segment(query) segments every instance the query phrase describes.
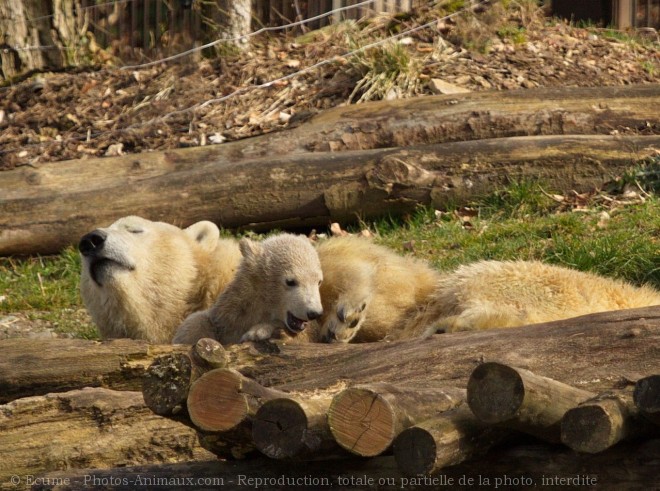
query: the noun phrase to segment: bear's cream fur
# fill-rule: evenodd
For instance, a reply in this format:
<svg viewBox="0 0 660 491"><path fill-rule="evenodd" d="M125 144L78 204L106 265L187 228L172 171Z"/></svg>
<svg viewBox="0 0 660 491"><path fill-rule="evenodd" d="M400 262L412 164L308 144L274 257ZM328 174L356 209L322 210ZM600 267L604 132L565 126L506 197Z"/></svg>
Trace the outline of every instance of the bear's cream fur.
<svg viewBox="0 0 660 491"><path fill-rule="evenodd" d="M637 287L626 282L575 270L534 261L482 261L460 267L453 272L443 276L427 310L407 324L404 329L392 333L392 337L409 338L436 331L450 332L496 328L506 328L565 319L599 312L660 305L660 292L648 286Z"/></svg>
<svg viewBox="0 0 660 491"><path fill-rule="evenodd" d="M213 337L225 345L233 344L248 340L261 340L270 338L275 329L286 329L295 334L303 331L309 322L320 317L323 313L319 288L324 278L317 252L306 237L287 234L282 234L268 238L260 243L245 239L240 240L240 247L243 257L235 277L210 309L189 316L178 329L173 339L173 343L193 343L201 337Z"/></svg>
<svg viewBox="0 0 660 491"><path fill-rule="evenodd" d="M310 335L312 340L330 342L367 342L380 340L418 315L431 300L441 278L439 272L431 268L426 262L409 257L399 255L387 248L376 244L367 239L354 237L340 237L321 242L317 248L324 276L321 292L324 314L314 328L317 332Z"/></svg>
<svg viewBox="0 0 660 491"><path fill-rule="evenodd" d="M80 288L83 301L100 332L102 338L126 337L145 340L155 343L169 343L176 328L189 314L209 307L232 278L241 258L236 240L219 239L219 230L213 223L205 221L199 222L183 230L170 224L129 216L118 220L107 228L95 230L81 239L82 272Z"/></svg>

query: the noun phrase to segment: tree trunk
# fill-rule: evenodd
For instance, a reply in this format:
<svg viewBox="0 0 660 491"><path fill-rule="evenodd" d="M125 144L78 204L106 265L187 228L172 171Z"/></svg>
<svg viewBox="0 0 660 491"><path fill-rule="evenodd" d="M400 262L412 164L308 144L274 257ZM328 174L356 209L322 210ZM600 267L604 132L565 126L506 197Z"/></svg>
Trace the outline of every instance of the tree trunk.
<svg viewBox="0 0 660 491"><path fill-rule="evenodd" d="M632 390L615 393L607 393L587 401L566 412L561 421L561 442L579 452L597 453L605 450L622 440L647 435L652 431L651 423L646 421L639 413L633 402Z"/></svg>
<svg viewBox="0 0 660 491"><path fill-rule="evenodd" d="M357 344L278 344L264 343L235 345L227 348L228 365L267 387L303 392L336 387L337 381L407 383L413 380L447 382L448 386L466 387L469 375L480 361L491 360L522 367L573 386L599 393L634 382L648 375L648 361L660 359L660 348L655 341L660 332L660 306L587 315L572 319L517 328L443 334L419 340ZM151 346L143 341L125 339L103 342L80 340L46 339L29 341L17 339L0 341L0 403L17 398L90 386L98 386L126 390L138 390L148 367L160 354L189 352L188 346Z"/></svg>
<svg viewBox="0 0 660 491"><path fill-rule="evenodd" d="M245 227L257 229L326 226L331 221L354 221L357 215L364 219L413 212L418 205L442 206L448 203L459 203L486 193L513 180L538 180L553 190L583 190L597 187L628 169L631 163L649 154L660 145L660 136L615 137L611 136L540 136L460 142L374 150L290 154L242 161L228 160L227 153L235 144L244 148L267 146L267 140L246 140L225 145L111 158L45 164L38 168L25 167L0 173L0 255L52 253L77 242L80 236L95 227L107 225L126 214L185 225L204 219L214 221L224 227ZM293 147L297 135L294 131L266 136L276 141L288 141Z"/></svg>
<svg viewBox="0 0 660 491"><path fill-rule="evenodd" d="M467 388L467 401L474 415L483 422L491 424L501 424L513 429L525 432L554 443L560 443L560 427L562 418L567 411L576 407L581 403L596 396L592 393L536 374L524 369L516 368L499 363L488 362L480 365L471 373Z"/></svg>
<svg viewBox="0 0 660 491"><path fill-rule="evenodd" d="M575 488L613 490L649 490L656 484L660 466L657 456L660 451L660 438L639 444L622 444L600 454L578 454L566 448L529 444L491 452L486 458L445 468L441 475L430 477L405 477L397 470L393 457L379 457L365 461L356 459L335 462L330 466L327 461L298 463L289 461L284 468L281 462L264 459L226 462L202 462L117 468L105 470L86 469L45 474L32 490L88 490L90 476L105 481L128 479L134 482L136 476L167 479L178 478L168 489L186 491L205 482L215 487L240 488L247 487L267 490L298 489L302 490L335 489L369 490L492 489L498 484L500 489L518 489L549 486L549 489L568 489ZM512 486L503 481L506 477L520 480L524 478L528 485ZM568 479L579 479L583 482L569 483ZM278 483L278 479L291 479L288 483L282 481ZM588 477L590 485L584 485ZM61 484L68 478L68 484Z"/></svg>
<svg viewBox="0 0 660 491"><path fill-rule="evenodd" d="M469 376L476 366L485 361L494 361L520 367L575 387L597 393L628 385L649 374L656 367L648 361L660 359L660 347L656 341L660 331L660 306L592 314L570 319L510 329L498 329L435 335L428 339L358 344L280 344L274 354L270 344L263 347L271 351L268 357L258 351L260 345L236 345L228 348L229 365L266 386L276 386L281 390L305 391L332 387L339 380L349 380L353 383L387 382L408 384L430 382L437 384L446 382L447 386L466 387Z"/></svg>
<svg viewBox="0 0 660 491"><path fill-rule="evenodd" d="M0 32L3 36L0 40L1 76L8 80L29 70L41 70L47 67L54 68L61 66L62 60L58 49L50 48L54 43L50 29L51 25L50 11L48 7L49 2L44 2L40 0L7 0L0 3Z"/></svg>
<svg viewBox="0 0 660 491"><path fill-rule="evenodd" d="M463 405L405 430L398 435L393 444L394 454L398 467L403 474L415 476L435 474L442 469L465 461L475 456L479 456L486 453L493 445L511 437L511 433L507 430L491 427L480 421L473 415L467 405Z"/></svg>
<svg viewBox="0 0 660 491"><path fill-rule="evenodd" d="M143 341L124 339L104 342L56 339L40 340L11 339L0 341L0 404L19 398L87 387L104 387L120 390L142 390L142 378L150 364L160 356L169 353L186 353L190 347L169 345L153 346Z"/></svg>
<svg viewBox="0 0 660 491"><path fill-rule="evenodd" d="M635 404L643 416L660 426L660 374L654 374L637 381L635 387L633 396Z"/></svg>
<svg viewBox="0 0 660 491"><path fill-rule="evenodd" d="M6 0L0 3L0 33L4 34L0 42L0 75L8 80L32 70L40 71L76 65L83 60L86 43L81 42L87 32L88 20L82 9L81 0L54 0L47 2L40 0Z"/></svg>
<svg viewBox="0 0 660 491"><path fill-rule="evenodd" d="M172 463L177 461L207 459L212 456L199 446L195 431L181 424L155 415L145 406L140 392L117 392L102 388L86 388L64 393L25 398L0 406L0 447L2 455L0 462L0 482L7 483L11 476L24 476L70 468L96 467L100 468L113 466L164 463Z"/></svg>
<svg viewBox="0 0 660 491"><path fill-rule="evenodd" d="M417 380L418 386L408 384L396 386L389 384L375 383L347 388L334 397L328 413L328 423L337 443L348 451L359 456L370 457L379 455L387 451L399 433L407 428L462 404L465 402L465 390L449 387L443 384L437 386Z"/></svg>

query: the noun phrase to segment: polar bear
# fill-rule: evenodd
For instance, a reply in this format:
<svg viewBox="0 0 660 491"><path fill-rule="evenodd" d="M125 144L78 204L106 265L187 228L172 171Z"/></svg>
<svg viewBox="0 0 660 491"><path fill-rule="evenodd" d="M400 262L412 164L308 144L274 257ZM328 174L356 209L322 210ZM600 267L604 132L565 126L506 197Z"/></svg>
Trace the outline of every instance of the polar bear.
<svg viewBox="0 0 660 491"><path fill-rule="evenodd" d="M195 342L202 337L211 337L226 345L247 341L268 339L277 328L285 329L295 335L305 330L310 322L322 316L323 312L320 289L323 279L323 274L319 257L315 249L306 237L287 234L280 234L266 239L260 243L245 238L240 240L239 245L243 258L234 278L210 309L190 315L177 330L172 342L182 344Z"/></svg>
<svg viewBox="0 0 660 491"><path fill-rule="evenodd" d="M98 329L102 338L126 337L146 340L153 343L169 343L176 327L191 313L211 306L216 298L231 280L241 260L241 253L235 240L221 239L216 225L207 221L198 222L183 230L167 223L155 222L134 216L129 216L118 220L107 228L99 228L82 237L78 245L82 260L80 291L83 301Z"/></svg>
<svg viewBox="0 0 660 491"><path fill-rule="evenodd" d="M427 262L407 256L402 256L383 246L378 245L367 239L351 236L330 239L320 243L317 248L325 280L321 287L321 295L324 313L315 327L318 333L311 336L312 341L335 342L368 342L381 340L420 314L433 299L441 277L439 272L429 266Z"/></svg>
<svg viewBox="0 0 660 491"><path fill-rule="evenodd" d="M460 267L443 276L426 310L406 324L395 336L409 338L436 332L450 332L496 328L506 328L566 319L592 313L660 305L660 291L648 286L635 286L626 282L568 268L546 264L536 261L482 261Z"/></svg>

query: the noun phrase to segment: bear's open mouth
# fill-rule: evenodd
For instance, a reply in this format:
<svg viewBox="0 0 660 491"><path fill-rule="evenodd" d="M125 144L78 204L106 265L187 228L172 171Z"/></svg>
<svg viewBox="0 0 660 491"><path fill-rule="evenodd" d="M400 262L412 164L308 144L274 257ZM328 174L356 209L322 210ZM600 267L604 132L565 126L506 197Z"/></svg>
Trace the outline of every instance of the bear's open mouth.
<svg viewBox="0 0 660 491"><path fill-rule="evenodd" d="M286 327L292 332L296 334L301 332L307 327L308 321L303 320L296 317L290 312L287 312Z"/></svg>

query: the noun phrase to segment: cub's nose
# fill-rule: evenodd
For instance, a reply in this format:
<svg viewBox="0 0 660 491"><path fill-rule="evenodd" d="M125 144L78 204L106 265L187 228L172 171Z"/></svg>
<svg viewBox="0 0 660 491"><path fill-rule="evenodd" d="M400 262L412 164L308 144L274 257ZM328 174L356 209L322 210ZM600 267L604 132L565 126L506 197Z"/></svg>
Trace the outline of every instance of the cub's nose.
<svg viewBox="0 0 660 491"><path fill-rule="evenodd" d="M78 247L82 255L87 256L93 255L102 250L107 237L107 233L102 230L98 229L83 236L80 241Z"/></svg>
<svg viewBox="0 0 660 491"><path fill-rule="evenodd" d="M320 311L309 311L307 312L307 316L308 320L313 320L317 319L322 316L323 312L322 310Z"/></svg>
<svg viewBox="0 0 660 491"><path fill-rule="evenodd" d="M331 331L327 331L322 337L322 342L325 343L331 343L337 339L335 333Z"/></svg>

